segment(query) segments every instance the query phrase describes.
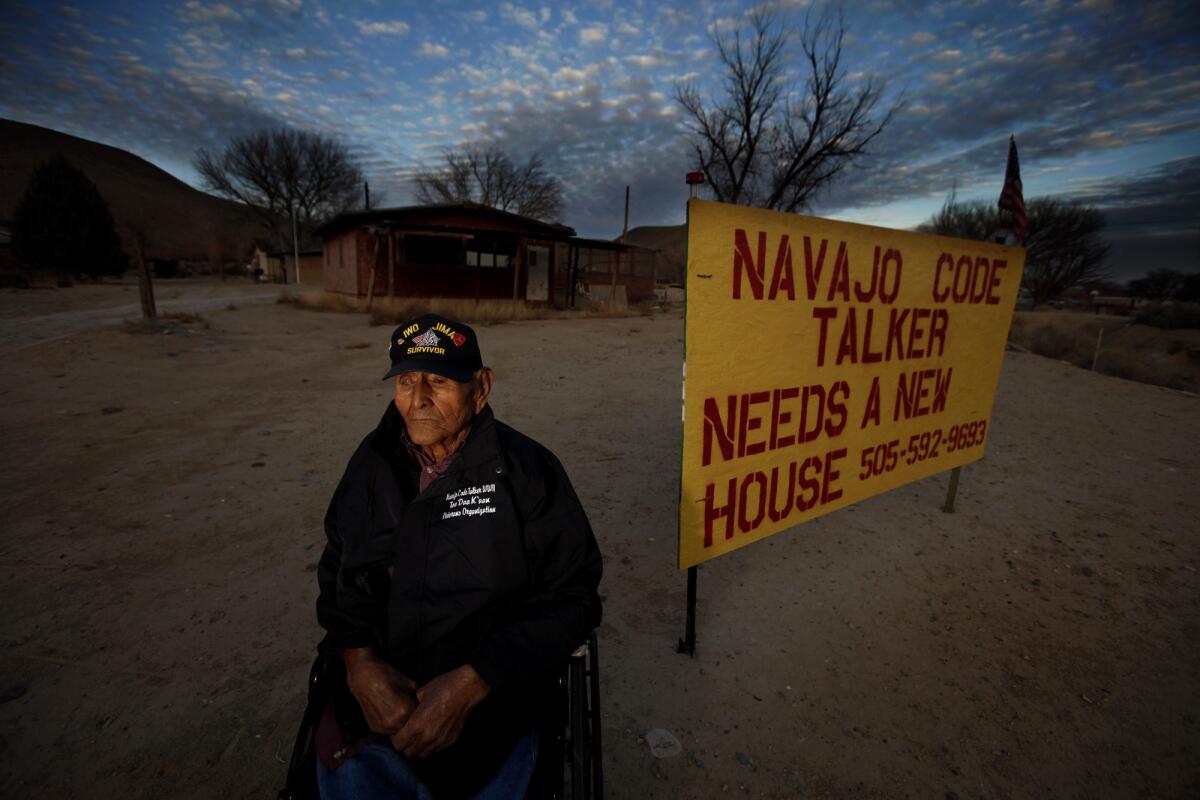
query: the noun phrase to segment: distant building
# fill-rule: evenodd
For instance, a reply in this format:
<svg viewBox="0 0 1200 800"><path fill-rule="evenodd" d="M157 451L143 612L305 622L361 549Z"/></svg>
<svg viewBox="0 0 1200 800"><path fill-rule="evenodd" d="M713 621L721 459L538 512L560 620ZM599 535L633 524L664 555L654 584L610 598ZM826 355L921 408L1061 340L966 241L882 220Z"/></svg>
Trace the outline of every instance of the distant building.
<svg viewBox="0 0 1200 800"><path fill-rule="evenodd" d="M563 307L573 306L581 292L602 301L619 294L632 301L654 296L654 262L651 250L611 241L579 238L570 226L548 223L474 203L460 203L367 210L339 215L316 231L323 241L323 269L325 290L355 297L442 297L521 300Z"/></svg>
<svg viewBox="0 0 1200 800"><path fill-rule="evenodd" d="M323 263L321 248L300 250L299 255L300 271L298 280L295 262L295 252L291 250L266 250L261 246L257 246L251 260L251 271L256 280L277 283L296 283L301 279L304 283L321 285L322 281Z"/></svg>
<svg viewBox="0 0 1200 800"><path fill-rule="evenodd" d="M0 219L0 273L8 274L17 272L19 268L19 264L12 252L11 244L12 236L12 222Z"/></svg>

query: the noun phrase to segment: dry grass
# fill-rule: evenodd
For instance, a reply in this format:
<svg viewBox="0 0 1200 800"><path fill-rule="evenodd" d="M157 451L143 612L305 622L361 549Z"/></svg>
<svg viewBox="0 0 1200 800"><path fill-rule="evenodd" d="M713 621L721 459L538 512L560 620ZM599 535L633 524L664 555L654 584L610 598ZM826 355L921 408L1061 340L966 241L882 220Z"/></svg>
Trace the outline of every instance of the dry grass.
<svg viewBox="0 0 1200 800"><path fill-rule="evenodd" d="M523 301L488 299L479 300L460 298L397 298L385 297L375 300L369 313L369 325L397 325L421 315L431 313L471 323L497 324L502 322L545 319L574 319L590 317L627 317L644 316L653 313L661 307L653 301L634 303L623 309L611 309L605 304L581 300L576 309L557 309L545 306L530 306ZM296 294L282 293L276 302L309 310L342 313L366 313L364 300L322 291L312 291Z"/></svg>
<svg viewBox="0 0 1200 800"><path fill-rule="evenodd" d="M1134 323L1130 319L1066 312L1033 311L1015 313L1009 340L1035 353L1062 360L1089 370L1096 359L1096 371L1119 378L1190 391L1200 390L1200 329L1164 330ZM1098 338L1100 342L1099 353L1096 357Z"/></svg>
<svg viewBox="0 0 1200 800"><path fill-rule="evenodd" d="M293 305L307 310L342 313L357 312L361 310L355 303L340 295L328 293L323 291L307 291L296 293L282 291L275 302L279 304Z"/></svg>
<svg viewBox="0 0 1200 800"><path fill-rule="evenodd" d="M191 333L198 329L206 329L210 327L209 322L199 314L187 312L176 312L158 315L154 321L144 319L128 320L122 323L122 331L133 334L162 334Z"/></svg>

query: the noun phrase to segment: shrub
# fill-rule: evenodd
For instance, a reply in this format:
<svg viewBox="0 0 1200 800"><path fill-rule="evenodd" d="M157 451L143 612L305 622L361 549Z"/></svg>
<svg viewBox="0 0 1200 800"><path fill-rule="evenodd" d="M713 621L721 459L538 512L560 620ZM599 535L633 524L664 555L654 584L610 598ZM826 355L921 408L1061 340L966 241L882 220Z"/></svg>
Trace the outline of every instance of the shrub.
<svg viewBox="0 0 1200 800"><path fill-rule="evenodd" d="M1200 303L1167 302L1148 305L1139 311L1135 318L1136 323L1167 330L1190 329L1200 329Z"/></svg>
<svg viewBox="0 0 1200 800"><path fill-rule="evenodd" d="M79 273L92 277L120 274L128 265L108 207L95 185L86 175L59 156L37 167L19 201L13 216L12 251L18 260L30 267L53 269L62 277Z"/></svg>
<svg viewBox="0 0 1200 800"><path fill-rule="evenodd" d="M1097 361L1096 371L1106 375L1175 389L1192 390L1196 388L1191 371L1169 360L1125 350L1102 350Z"/></svg>
<svg viewBox="0 0 1200 800"><path fill-rule="evenodd" d="M1020 342L1032 352L1048 357L1066 361L1084 367L1090 367L1095 345L1094 339L1080 330L1066 330L1050 322L1046 322L1034 328L1025 342Z"/></svg>

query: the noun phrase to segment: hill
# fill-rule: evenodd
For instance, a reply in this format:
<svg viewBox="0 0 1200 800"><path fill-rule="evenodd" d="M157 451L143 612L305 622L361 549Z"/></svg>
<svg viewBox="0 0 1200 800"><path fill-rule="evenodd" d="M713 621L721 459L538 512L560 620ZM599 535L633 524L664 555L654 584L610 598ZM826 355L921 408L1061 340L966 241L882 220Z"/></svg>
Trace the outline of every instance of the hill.
<svg viewBox="0 0 1200 800"><path fill-rule="evenodd" d="M631 229L627 233L625 241L630 244L653 249L658 251L658 262L656 266L656 273L660 279L666 278L670 283L683 283L686 254L686 225L674 226L642 226Z"/></svg>
<svg viewBox="0 0 1200 800"><path fill-rule="evenodd" d="M131 252L128 226L136 225L147 233L147 256L156 259L241 261L249 256L256 238L262 238L266 232L246 206L200 192L131 152L37 126L0 118L0 219L11 220L17 203L36 167L59 154L85 173L94 182L109 205L127 250Z"/></svg>

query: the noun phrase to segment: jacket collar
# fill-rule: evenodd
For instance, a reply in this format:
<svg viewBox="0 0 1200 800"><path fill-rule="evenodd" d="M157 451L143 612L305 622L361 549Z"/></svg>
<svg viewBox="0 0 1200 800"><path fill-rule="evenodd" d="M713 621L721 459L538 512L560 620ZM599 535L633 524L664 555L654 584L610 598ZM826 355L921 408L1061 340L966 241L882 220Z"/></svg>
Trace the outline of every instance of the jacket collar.
<svg viewBox="0 0 1200 800"><path fill-rule="evenodd" d="M496 459L500 454L499 440L496 431L496 422L490 405L486 405L472 421L466 441L462 444L450 472L459 468L478 466ZM372 447L389 459L399 459L400 463L405 463L409 460L399 433L405 428L403 418L392 402L389 402L373 438Z"/></svg>

